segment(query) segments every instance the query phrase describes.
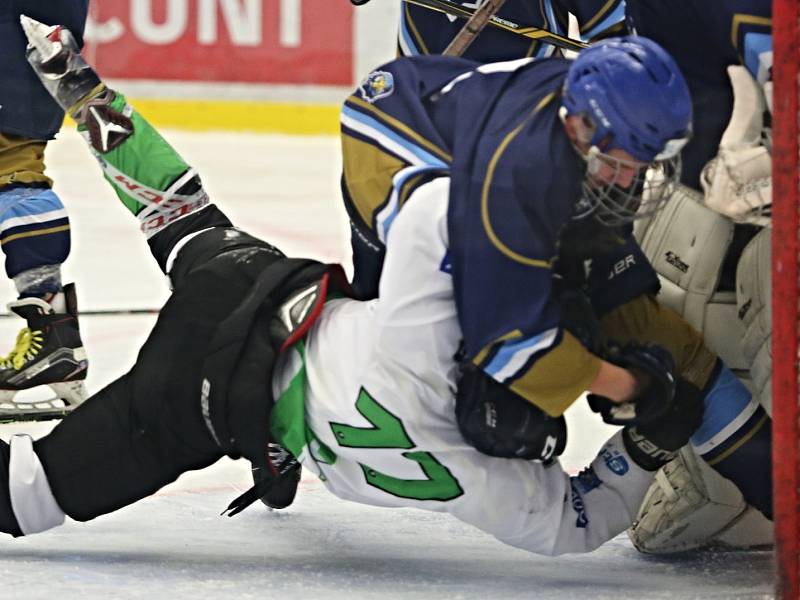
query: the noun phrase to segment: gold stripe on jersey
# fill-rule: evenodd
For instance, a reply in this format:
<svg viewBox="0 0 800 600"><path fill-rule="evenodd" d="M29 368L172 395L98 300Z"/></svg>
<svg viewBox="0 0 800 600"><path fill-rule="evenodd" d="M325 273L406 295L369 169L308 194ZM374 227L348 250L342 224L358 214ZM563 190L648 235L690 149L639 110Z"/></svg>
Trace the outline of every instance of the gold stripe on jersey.
<svg viewBox="0 0 800 600"><path fill-rule="evenodd" d="M481 198L481 217L487 236L494 246L503 254L516 262L529 266L550 269L556 257L541 258L527 257L514 251L502 242L497 235L491 223L489 211L489 195L496 165L510 143L528 123L530 119L534 117L537 112L552 101L556 97L556 93L552 92L543 98L523 120L520 124L511 131L503 140L495 151L489 163L483 184Z"/></svg>
<svg viewBox="0 0 800 600"><path fill-rule="evenodd" d="M494 341L489 345L483 348L474 358L472 362L477 366L481 367L489 352L491 350L504 342L522 337L522 333L519 329L515 329Z"/></svg>
<svg viewBox="0 0 800 600"><path fill-rule="evenodd" d="M448 163L452 162L452 155L432 142L420 135L403 122L382 111L373 105L353 94L347 99L346 103L352 105L358 106L361 112L366 112L371 114L374 118L400 133L426 150L436 155L443 160Z"/></svg>
<svg viewBox="0 0 800 600"><path fill-rule="evenodd" d="M579 30L581 34L585 33L587 31L591 30L591 28L603 18L604 18L611 9L617 4L618 0L608 0L604 6L588 21L580 26Z"/></svg>
<svg viewBox="0 0 800 600"><path fill-rule="evenodd" d="M600 319L601 331L604 339L622 344L630 342L658 344L667 350L673 357L679 375L700 389L705 387L714 370L717 358L704 344L702 335L676 313L670 309L661 305L651 296L640 296L614 309Z"/></svg>
<svg viewBox="0 0 800 600"><path fill-rule="evenodd" d="M399 208L402 208L406 201L419 185L427 180L430 174L428 173L423 173L421 174L410 178L401 186L403 187L399 190L398 199Z"/></svg>
<svg viewBox="0 0 800 600"><path fill-rule="evenodd" d="M58 226L44 229L28 231L10 235L0 240L0 245L4 245L13 241L26 238L34 237L67 231L70 230L70 225L68 224Z"/></svg>
<svg viewBox="0 0 800 600"><path fill-rule="evenodd" d="M764 414L748 433L745 434L734 444L719 455L707 461L708 466L713 466L723 461L751 439L768 421L768 415Z"/></svg>
<svg viewBox="0 0 800 600"><path fill-rule="evenodd" d="M740 13L736 13L732 18L731 31L731 42L734 49L741 55L743 50L738 47L738 39L739 29L741 25L749 25L758 26L771 29L772 25L772 19L768 17L764 17L753 15Z"/></svg>
<svg viewBox="0 0 800 600"><path fill-rule="evenodd" d="M37 183L44 183L51 187L53 181L45 175L44 153L46 142L17 136L0 133L0 187L18 183L26 184Z"/></svg>
<svg viewBox="0 0 800 600"><path fill-rule="evenodd" d="M571 334L565 330L561 342L536 361L524 375L511 383L510 388L549 415L555 417L559 416L585 392L598 375L602 360L591 353Z"/></svg>
<svg viewBox="0 0 800 600"><path fill-rule="evenodd" d="M418 48L421 53L426 55L430 53L412 18L408 3L403 2L406 21L409 30L415 39Z"/></svg>
<svg viewBox="0 0 800 600"><path fill-rule="evenodd" d="M393 175L406 166L406 162L374 145L344 134L342 138L343 165L346 185L351 200L364 223L371 228L373 227L373 215L384 205L391 192Z"/></svg>

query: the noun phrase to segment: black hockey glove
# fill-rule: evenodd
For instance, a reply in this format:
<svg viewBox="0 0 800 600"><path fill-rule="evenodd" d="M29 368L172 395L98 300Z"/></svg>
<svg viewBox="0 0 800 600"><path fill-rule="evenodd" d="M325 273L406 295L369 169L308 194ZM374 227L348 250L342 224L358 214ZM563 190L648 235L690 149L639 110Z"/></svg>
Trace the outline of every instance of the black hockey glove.
<svg viewBox="0 0 800 600"><path fill-rule="evenodd" d="M674 400L676 385L673 373L674 369L674 362L669 352L662 347L654 344L643 345L632 343L623 347L612 345L606 349L605 359L632 372L646 381L648 386L632 400L622 403L615 403L607 398L590 393L587 398L591 409L601 414L604 422L615 425L629 425L650 422L665 414Z"/></svg>
<svg viewBox="0 0 800 600"><path fill-rule="evenodd" d="M704 403L701 390L684 379L679 379L676 386L675 400L670 405L667 411L659 417L649 422L625 427L623 431L623 439L626 449L633 460L645 470L654 471L658 469L675 456L680 448L687 444L691 436L701 424L703 415Z"/></svg>
<svg viewBox="0 0 800 600"><path fill-rule="evenodd" d="M574 336L586 349L595 354L599 354L600 334L600 325L589 297L580 289L568 287L565 282L554 278L554 292L561 314L561 325Z"/></svg>
<svg viewBox="0 0 800 600"><path fill-rule="evenodd" d="M566 443L566 423L563 417L551 417L471 363L465 361L461 366L456 397L456 415L459 428L465 440L482 453L492 456L506 458L520 458L530 460L548 460L563 453Z"/></svg>

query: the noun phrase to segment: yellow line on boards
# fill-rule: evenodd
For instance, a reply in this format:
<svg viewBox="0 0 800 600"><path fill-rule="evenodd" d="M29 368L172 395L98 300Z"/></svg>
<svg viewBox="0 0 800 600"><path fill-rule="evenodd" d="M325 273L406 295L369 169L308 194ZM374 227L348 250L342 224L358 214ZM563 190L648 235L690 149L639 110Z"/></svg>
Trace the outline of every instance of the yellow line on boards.
<svg viewBox="0 0 800 600"><path fill-rule="evenodd" d="M339 133L339 120L340 104L317 104L283 103L259 101L172 99L140 99L128 97L128 102L155 126L193 131L225 130L230 131L311 135L335 135Z"/></svg>

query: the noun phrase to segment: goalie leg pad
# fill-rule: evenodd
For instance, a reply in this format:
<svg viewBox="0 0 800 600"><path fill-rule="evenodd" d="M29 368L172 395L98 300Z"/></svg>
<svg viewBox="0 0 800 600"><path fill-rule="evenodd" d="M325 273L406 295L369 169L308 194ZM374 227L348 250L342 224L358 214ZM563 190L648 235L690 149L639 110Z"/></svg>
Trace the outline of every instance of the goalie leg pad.
<svg viewBox="0 0 800 600"><path fill-rule="evenodd" d="M770 545L773 541L772 523L746 504L739 489L707 465L687 445L677 457L658 472L642 503L634 523L627 533L636 548L643 553L662 554L675 553L708 546L728 548L745 548Z"/></svg>
<svg viewBox="0 0 800 600"><path fill-rule="evenodd" d="M765 409L771 414L771 373L772 365L771 342L771 229L766 228L760 231L746 246L737 265L736 276L736 295L738 315L744 329L744 334L741 341L741 352L750 369L754 394Z"/></svg>

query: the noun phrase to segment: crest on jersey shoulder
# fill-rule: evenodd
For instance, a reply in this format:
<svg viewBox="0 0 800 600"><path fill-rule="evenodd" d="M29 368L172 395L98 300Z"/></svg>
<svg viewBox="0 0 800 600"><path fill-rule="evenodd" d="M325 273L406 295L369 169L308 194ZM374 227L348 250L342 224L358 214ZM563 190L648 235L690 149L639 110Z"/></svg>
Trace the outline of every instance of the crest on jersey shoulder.
<svg viewBox="0 0 800 600"><path fill-rule="evenodd" d="M367 76L359 87L359 90L364 100L370 103L373 103L380 99L388 96L392 94L394 90L394 79L391 73L384 71L374 71Z"/></svg>

